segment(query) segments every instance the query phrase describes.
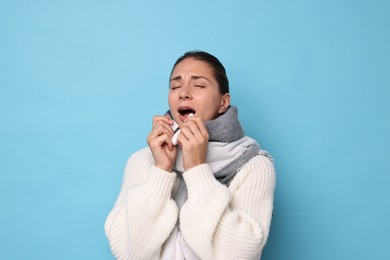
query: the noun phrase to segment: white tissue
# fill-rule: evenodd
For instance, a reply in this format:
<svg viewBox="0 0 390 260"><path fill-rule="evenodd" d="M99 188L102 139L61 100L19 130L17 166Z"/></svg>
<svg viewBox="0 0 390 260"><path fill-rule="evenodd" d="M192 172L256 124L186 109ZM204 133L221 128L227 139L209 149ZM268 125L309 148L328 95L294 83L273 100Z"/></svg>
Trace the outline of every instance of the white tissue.
<svg viewBox="0 0 390 260"><path fill-rule="evenodd" d="M177 131L175 130L178 129L179 126L178 125L175 121L173 125L171 125L171 128L174 129L172 130L177 132L173 135L175 136L172 137L172 141L173 145L177 145L178 143L178 137L180 134L181 129L177 130ZM192 113L188 115L188 118L194 116L194 114Z"/></svg>

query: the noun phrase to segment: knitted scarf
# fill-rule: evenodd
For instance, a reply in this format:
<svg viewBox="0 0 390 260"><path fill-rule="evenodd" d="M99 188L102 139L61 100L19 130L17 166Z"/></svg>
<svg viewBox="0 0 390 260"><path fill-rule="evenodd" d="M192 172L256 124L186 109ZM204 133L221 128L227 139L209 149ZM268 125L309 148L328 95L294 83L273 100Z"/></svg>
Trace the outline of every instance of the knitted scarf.
<svg viewBox="0 0 390 260"><path fill-rule="evenodd" d="M260 148L257 142L252 138L245 136L243 129L238 119L238 111L235 106L231 106L226 112L215 119L206 122L206 126L209 136L209 141L207 153L206 162L210 167L217 180L223 184L228 185L240 168L254 156L259 153ZM174 170L178 173L182 173L184 170L182 164L182 152L179 148ZM166 114L172 117L169 110Z"/></svg>

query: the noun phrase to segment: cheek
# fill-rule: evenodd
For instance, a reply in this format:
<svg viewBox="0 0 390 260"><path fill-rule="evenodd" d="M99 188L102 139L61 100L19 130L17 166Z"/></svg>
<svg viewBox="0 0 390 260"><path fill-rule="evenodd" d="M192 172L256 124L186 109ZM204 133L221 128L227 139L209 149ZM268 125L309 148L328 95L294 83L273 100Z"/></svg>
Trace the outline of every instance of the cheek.
<svg viewBox="0 0 390 260"><path fill-rule="evenodd" d="M202 116L202 118L206 121L214 119L218 116L219 107L220 103L220 99L216 98L208 98L204 100L203 100L201 108Z"/></svg>
<svg viewBox="0 0 390 260"><path fill-rule="evenodd" d="M172 94L169 94L168 97L168 103L170 107L174 104L174 99Z"/></svg>

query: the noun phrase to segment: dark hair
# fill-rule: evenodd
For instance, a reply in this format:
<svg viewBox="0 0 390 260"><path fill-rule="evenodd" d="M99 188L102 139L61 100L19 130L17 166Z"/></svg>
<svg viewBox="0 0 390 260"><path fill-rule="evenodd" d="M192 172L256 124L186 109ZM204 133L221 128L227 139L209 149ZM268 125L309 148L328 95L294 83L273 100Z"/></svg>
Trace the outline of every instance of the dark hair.
<svg viewBox="0 0 390 260"><path fill-rule="evenodd" d="M216 57L206 52L202 51L188 51L182 56L178 58L173 67L171 71L171 76L174 69L179 63L188 58L193 58L193 59L205 62L211 66L213 68L214 76L218 84L220 93L222 94L229 93L229 83L224 66L222 64Z"/></svg>

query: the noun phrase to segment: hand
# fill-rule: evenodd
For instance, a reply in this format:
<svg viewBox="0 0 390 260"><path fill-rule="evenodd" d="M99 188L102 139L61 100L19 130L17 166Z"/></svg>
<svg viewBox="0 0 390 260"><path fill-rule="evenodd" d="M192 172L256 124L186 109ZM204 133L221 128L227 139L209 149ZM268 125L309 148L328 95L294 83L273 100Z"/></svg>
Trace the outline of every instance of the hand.
<svg viewBox="0 0 390 260"><path fill-rule="evenodd" d="M153 127L151 133L148 135L147 142L152 152L155 162L155 166L165 171L172 172L173 167L176 159L177 151L177 147L172 144L173 131L170 126L174 122L167 116L153 116Z"/></svg>
<svg viewBox="0 0 390 260"><path fill-rule="evenodd" d="M208 145L209 135L204 122L201 117L193 116L194 117L187 118L181 128L180 136L178 137L179 143L183 151L183 166L185 170L189 170L189 169L204 163L206 162L207 150Z"/></svg>

